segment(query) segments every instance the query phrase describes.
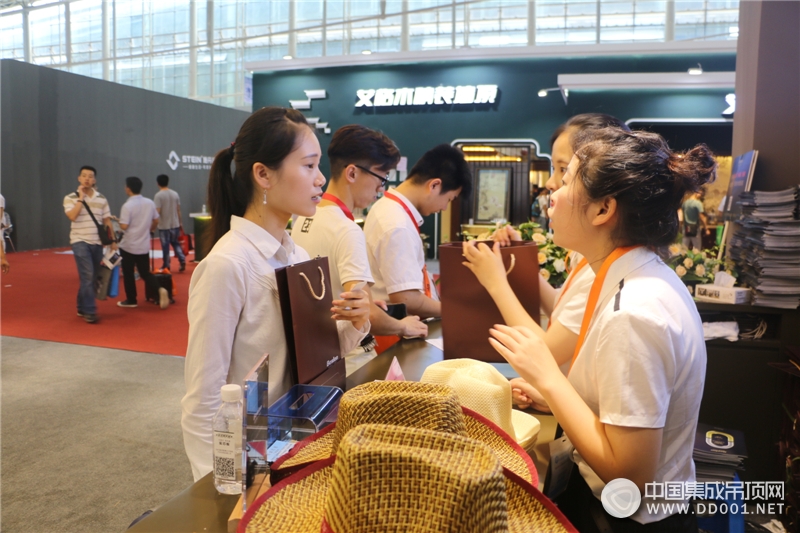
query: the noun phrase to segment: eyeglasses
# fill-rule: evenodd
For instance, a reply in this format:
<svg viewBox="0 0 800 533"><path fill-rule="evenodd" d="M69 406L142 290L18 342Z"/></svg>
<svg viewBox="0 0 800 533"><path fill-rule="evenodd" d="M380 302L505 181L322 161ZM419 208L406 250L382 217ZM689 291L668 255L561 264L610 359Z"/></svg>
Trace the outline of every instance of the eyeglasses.
<svg viewBox="0 0 800 533"><path fill-rule="evenodd" d="M368 173L380 180L381 186L385 187L390 178L388 172L384 177L366 168L359 165L353 165L363 171Z"/></svg>

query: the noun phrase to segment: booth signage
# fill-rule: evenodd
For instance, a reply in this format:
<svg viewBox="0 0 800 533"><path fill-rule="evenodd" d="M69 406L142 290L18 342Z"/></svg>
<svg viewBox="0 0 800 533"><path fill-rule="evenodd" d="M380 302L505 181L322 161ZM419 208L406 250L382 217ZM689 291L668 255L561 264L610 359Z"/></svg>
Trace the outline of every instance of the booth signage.
<svg viewBox="0 0 800 533"><path fill-rule="evenodd" d="M393 89L389 88L369 89L360 89L356 91L357 101L354 107L380 107L432 105L489 104L494 104L498 93L498 85L467 85L461 86L419 87L413 88L408 87Z"/></svg>
<svg viewBox="0 0 800 533"><path fill-rule="evenodd" d="M192 170L209 170L214 160L214 156L202 155L183 155L179 156L173 149L170 153L166 161L170 168L174 171L182 164L182 168Z"/></svg>

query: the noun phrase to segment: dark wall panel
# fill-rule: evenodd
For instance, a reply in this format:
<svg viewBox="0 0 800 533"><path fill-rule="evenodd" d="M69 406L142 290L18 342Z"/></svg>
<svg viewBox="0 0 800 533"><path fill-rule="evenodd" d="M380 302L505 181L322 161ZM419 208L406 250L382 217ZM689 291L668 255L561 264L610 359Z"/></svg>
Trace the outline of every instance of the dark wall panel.
<svg viewBox="0 0 800 533"><path fill-rule="evenodd" d="M15 239L18 249L27 250L69 245L69 221L63 213L62 202L64 196L76 188L80 166L87 164L97 168L98 189L107 197L113 214L118 215L125 200L124 178L138 175L144 182L143 195L152 198L157 191L155 176L164 173L170 176L170 187L180 193L185 227L192 228L189 212L199 211L204 203L211 156L232 142L248 113L10 60L1 60L0 69L0 188L15 225ZM173 170L167 160L173 150L179 158ZM200 156L200 162L183 161L184 156Z"/></svg>

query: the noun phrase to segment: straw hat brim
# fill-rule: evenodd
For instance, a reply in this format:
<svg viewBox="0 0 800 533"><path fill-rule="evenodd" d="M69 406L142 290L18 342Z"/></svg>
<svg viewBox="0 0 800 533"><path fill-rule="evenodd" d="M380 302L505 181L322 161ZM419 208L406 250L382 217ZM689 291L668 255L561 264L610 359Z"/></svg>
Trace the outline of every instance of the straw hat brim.
<svg viewBox="0 0 800 533"><path fill-rule="evenodd" d="M333 472L336 457L332 456L314 463L279 482L251 504L237 528L239 533L319 533L324 517L324 507ZM509 531L513 533L534 531L558 533L562 532L577 533L577 531L556 506L537 489L515 473L504 467L503 472L505 477Z"/></svg>
<svg viewBox="0 0 800 533"><path fill-rule="evenodd" d="M534 486L538 486L538 473L531 458L522 446L498 426L478 413L462 406L467 437L475 439L489 446L498 458L503 466ZM335 422L322 430L297 443L291 450L272 464L270 473L271 481L274 484L318 461L328 460L332 456Z"/></svg>

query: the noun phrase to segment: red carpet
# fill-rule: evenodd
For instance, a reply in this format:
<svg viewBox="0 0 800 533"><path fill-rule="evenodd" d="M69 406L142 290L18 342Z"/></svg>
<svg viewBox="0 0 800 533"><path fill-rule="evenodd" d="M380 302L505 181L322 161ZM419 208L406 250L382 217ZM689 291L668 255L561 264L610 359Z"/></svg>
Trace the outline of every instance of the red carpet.
<svg viewBox="0 0 800 533"><path fill-rule="evenodd" d="M144 282L137 280L138 308L118 308L116 302L125 298L120 274L120 296L97 302L99 322L90 325L77 316L76 302L79 283L76 265L72 254L57 254L70 248L14 253L6 255L11 266L9 274L2 275L0 294L0 335L171 355L185 356L188 336L187 304L189 283L196 264L192 263L193 251L189 255L186 272L177 273L178 263L176 258L172 257L173 277L177 291L174 297L176 303L164 311L154 304L144 301ZM160 267L160 259L156 259L156 268Z"/></svg>

